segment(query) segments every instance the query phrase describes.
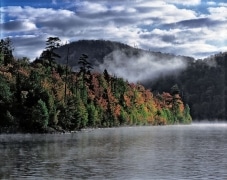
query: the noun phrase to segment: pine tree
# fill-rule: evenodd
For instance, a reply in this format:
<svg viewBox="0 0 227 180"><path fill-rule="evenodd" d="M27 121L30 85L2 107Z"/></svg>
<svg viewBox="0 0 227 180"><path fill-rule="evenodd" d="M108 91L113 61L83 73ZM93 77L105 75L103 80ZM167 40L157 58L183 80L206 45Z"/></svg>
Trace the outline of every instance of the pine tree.
<svg viewBox="0 0 227 180"><path fill-rule="evenodd" d="M37 103L32 109L32 123L33 121L32 125L34 129L39 131L45 129L47 127L49 119L48 109L47 108L45 102L40 99Z"/></svg>
<svg viewBox="0 0 227 180"><path fill-rule="evenodd" d="M0 64L2 64L3 62L4 66L6 66L10 63L12 63L14 59L13 56L13 50L14 50L12 42L10 38L5 38L7 39L2 40L4 39L1 39L0 44Z"/></svg>
<svg viewBox="0 0 227 180"><path fill-rule="evenodd" d="M57 58L60 58L60 55L55 52L56 49L60 47L60 43L61 41L59 37L49 37L46 42L46 47L45 49L47 50L43 51L43 54L42 52L41 57L43 60L46 59L49 61L50 65L51 68L55 62L56 57Z"/></svg>

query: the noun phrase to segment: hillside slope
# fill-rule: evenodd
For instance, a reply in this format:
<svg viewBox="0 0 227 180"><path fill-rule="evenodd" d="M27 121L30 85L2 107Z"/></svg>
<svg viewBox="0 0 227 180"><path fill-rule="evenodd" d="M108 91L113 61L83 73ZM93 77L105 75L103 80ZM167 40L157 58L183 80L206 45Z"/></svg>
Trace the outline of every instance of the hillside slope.
<svg viewBox="0 0 227 180"><path fill-rule="evenodd" d="M208 119L212 120L217 119L222 120L227 119L226 114L226 102L225 98L226 80L225 76L226 68L226 53L221 53L205 59L203 60L196 60L190 57L178 56L157 52L151 52L131 47L127 45L116 42L95 40L91 41L83 40L61 47L58 51L62 57L57 61L64 64L66 61L67 50L69 46L69 64L76 69L78 69L78 59L83 52L89 56L89 61L94 65L94 71L103 72L106 68L111 75L115 74L128 80L131 82L139 82L148 88L155 92L161 92L169 90L174 84L178 84L184 99L190 106L193 119L201 120Z"/></svg>
<svg viewBox="0 0 227 180"><path fill-rule="evenodd" d="M55 51L62 57L56 60L57 62L62 64L66 64L67 54L69 61L69 65L72 67L78 67L78 61L81 55L84 54L88 55L89 61L94 67L94 69L102 73L104 69L110 70L110 66L117 63L121 63L121 66L129 66L133 61L137 61L142 58L146 57L147 61L162 61L160 60L166 61L173 60L173 61L177 59L182 60L186 62L189 61L194 60L193 58L184 56L176 56L172 54L168 54L159 52L153 52L135 48L125 44L117 42L101 40L82 40L74 42L69 44L62 46ZM69 48L69 54L67 53Z"/></svg>
<svg viewBox="0 0 227 180"><path fill-rule="evenodd" d="M172 84L178 84L182 95L185 102L188 103L191 109L191 113L194 120L212 120L210 121L219 120L226 120L227 118L227 70L227 53L221 53L210 57L203 60L197 60L188 64L187 68L178 76L174 76L172 75L164 77L161 77L154 81L148 81L143 84L147 87L152 87L153 89L161 92L166 90L172 86Z"/></svg>
<svg viewBox="0 0 227 180"><path fill-rule="evenodd" d="M87 61L87 56L83 55L79 63L80 71L74 72L69 67L58 64L52 59L37 59L33 62L29 62L26 58L21 60L17 61L12 57L4 57L0 64L0 132L18 132L19 130L23 132L53 132L60 131L60 132L77 130L88 127L109 127L127 125L160 125L180 123L191 123L190 108L184 104L179 94L177 86L170 93L162 93L154 96L152 92L139 84L130 83L119 77L110 75L107 71L100 73L90 71L90 65Z"/></svg>

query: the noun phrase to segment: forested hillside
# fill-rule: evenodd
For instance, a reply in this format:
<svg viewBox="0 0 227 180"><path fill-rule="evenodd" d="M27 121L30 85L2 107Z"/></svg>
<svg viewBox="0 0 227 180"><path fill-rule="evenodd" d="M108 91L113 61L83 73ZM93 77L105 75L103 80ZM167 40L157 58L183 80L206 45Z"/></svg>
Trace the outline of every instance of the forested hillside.
<svg viewBox="0 0 227 180"><path fill-rule="evenodd" d="M78 61L81 55L81 54L85 54L89 55L89 59L95 70L99 71L100 70L100 65L102 65L108 60L109 60L107 63L111 63L109 61L114 61L115 60L113 56L117 54L119 56L115 57L118 58L120 62L117 63L122 63L125 65L130 65L130 61L138 59L144 56L145 55L151 57L156 61L165 60L173 60L173 62L176 58L181 59L185 61L190 61L194 60L193 58L184 56L176 56L172 54L163 53L159 52L154 52L147 50L143 50L136 47L132 47L128 45L121 43L112 41L100 40L79 40L81 41L72 42L69 44L64 45L56 49L55 52L61 56L55 60L61 64L66 64L66 60L68 55L68 64L72 67L78 67Z"/></svg>
<svg viewBox="0 0 227 180"><path fill-rule="evenodd" d="M74 42L65 46L63 46L57 51L64 57L56 60L59 62L65 64L66 60L67 48L70 48L69 65L78 67L79 54L84 50L86 53L91 55L91 62L95 68L95 69L100 71L100 67L104 67L112 73L125 77L132 76L131 80L139 81L143 85L151 90L154 94L162 92L167 92L172 86L176 84L179 86L183 100L190 106L192 118L195 120L223 120L227 119L226 111L227 107L226 92L226 75L227 53L222 53L214 55L205 59L200 59L196 60L190 57L178 56L157 52L152 52L143 50L116 42L100 40L89 41L83 40L82 41ZM119 71L112 70L112 65ZM138 64L134 63L138 60ZM177 66L182 63L182 66Z"/></svg>
<svg viewBox="0 0 227 180"><path fill-rule="evenodd" d="M58 38L49 38L47 41L47 46L41 57L32 62L25 58L17 60L12 55L13 50L7 40L1 40L0 79L0 130L4 132L12 131L33 132L42 132L71 131L89 127L108 127L126 125L159 125L181 123L190 123L191 119L189 106L184 104L180 96L180 93L177 85L173 86L166 92L154 94L149 90L144 88L141 84L130 83L119 77L110 75L106 69L103 73L98 73L92 70L92 66L87 55L82 54L78 61L79 70L75 73L68 64L68 57L66 57L66 65L56 63L55 58L60 56L54 51L58 46Z"/></svg>
<svg viewBox="0 0 227 180"><path fill-rule="evenodd" d="M145 86L147 87L151 87L155 90L160 91L164 91L171 87L173 83L174 84L178 84L179 88L180 88L182 97L185 102L188 103L191 108L191 113L194 120L223 120L227 119L226 111L227 107L226 108L227 102L226 98L227 90L226 92L227 82L227 72L227 53L221 53L210 57L203 60L198 60L191 62L185 70L181 72L180 76L170 76L162 77L154 81L147 82Z"/></svg>

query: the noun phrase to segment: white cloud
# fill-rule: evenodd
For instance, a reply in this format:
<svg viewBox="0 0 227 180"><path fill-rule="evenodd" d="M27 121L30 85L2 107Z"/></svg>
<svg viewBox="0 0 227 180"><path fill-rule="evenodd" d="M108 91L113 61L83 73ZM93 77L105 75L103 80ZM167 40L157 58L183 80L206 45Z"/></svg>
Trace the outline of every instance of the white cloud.
<svg viewBox="0 0 227 180"><path fill-rule="evenodd" d="M208 1L207 4L211 6L217 5L216 4L216 2L212 1Z"/></svg>
<svg viewBox="0 0 227 180"><path fill-rule="evenodd" d="M217 20L225 20L226 22L227 18L227 7L212 7L208 8L208 10L209 11L211 15L210 14L210 18Z"/></svg>
<svg viewBox="0 0 227 180"><path fill-rule="evenodd" d="M166 2L170 3L181 4L187 6L195 6L200 4L201 2L201 0L167 0Z"/></svg>
<svg viewBox="0 0 227 180"><path fill-rule="evenodd" d="M108 9L106 6L100 3L98 3L83 1L85 2L80 3L80 5L78 9L78 11L80 11L90 14L91 12L91 14L95 13L106 12Z"/></svg>
<svg viewBox="0 0 227 180"><path fill-rule="evenodd" d="M28 6L23 7L19 6L14 6L1 8L7 18L4 27L9 29L4 34L14 37L18 31L24 35L28 35L32 34L38 37L42 37L45 43L45 37L52 36L57 36L64 40L95 39L105 39L119 41L133 46L136 44L138 47L148 49L197 57L201 56L197 54L207 54L220 51L218 49L227 50L225 42L227 41L225 36L227 15L226 3L219 4L214 6L213 0L206 3L211 6L207 9L210 14L203 14L190 9L190 6L194 6L202 4L200 0L183 1L179 0L152 1L144 0L133 0L117 1L99 0L94 1L90 0L82 1L75 0L73 4L74 8L68 9L36 8ZM26 45L21 46L18 41L15 47L16 51L21 51L16 54L22 54L22 47L26 49ZM44 45L35 47L33 45L33 50L39 52ZM30 38L29 41L34 40L34 45L37 38ZM28 38L23 36L20 40L23 41L23 37L27 42ZM179 8L178 5L184 5L184 7ZM34 54L32 58L36 57L38 53ZM53 4L58 1L52 0ZM20 39L17 36L16 40Z"/></svg>

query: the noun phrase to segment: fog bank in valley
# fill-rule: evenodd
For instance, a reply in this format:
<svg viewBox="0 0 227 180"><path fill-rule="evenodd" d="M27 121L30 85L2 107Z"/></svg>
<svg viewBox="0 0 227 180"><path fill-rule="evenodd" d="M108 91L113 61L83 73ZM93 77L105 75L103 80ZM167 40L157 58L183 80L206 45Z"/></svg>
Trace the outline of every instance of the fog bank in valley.
<svg viewBox="0 0 227 180"><path fill-rule="evenodd" d="M96 66L98 67L95 67L103 72L105 68L112 75L116 75L125 79L129 81L130 82L144 82L147 80L153 80L161 76L164 76L172 74L176 74L176 75L187 67L187 64L185 60L184 60L180 57L164 58L160 58L157 56L155 56L148 52L145 52L139 53L135 55L126 53L119 50L116 50L104 57L104 62Z"/></svg>

